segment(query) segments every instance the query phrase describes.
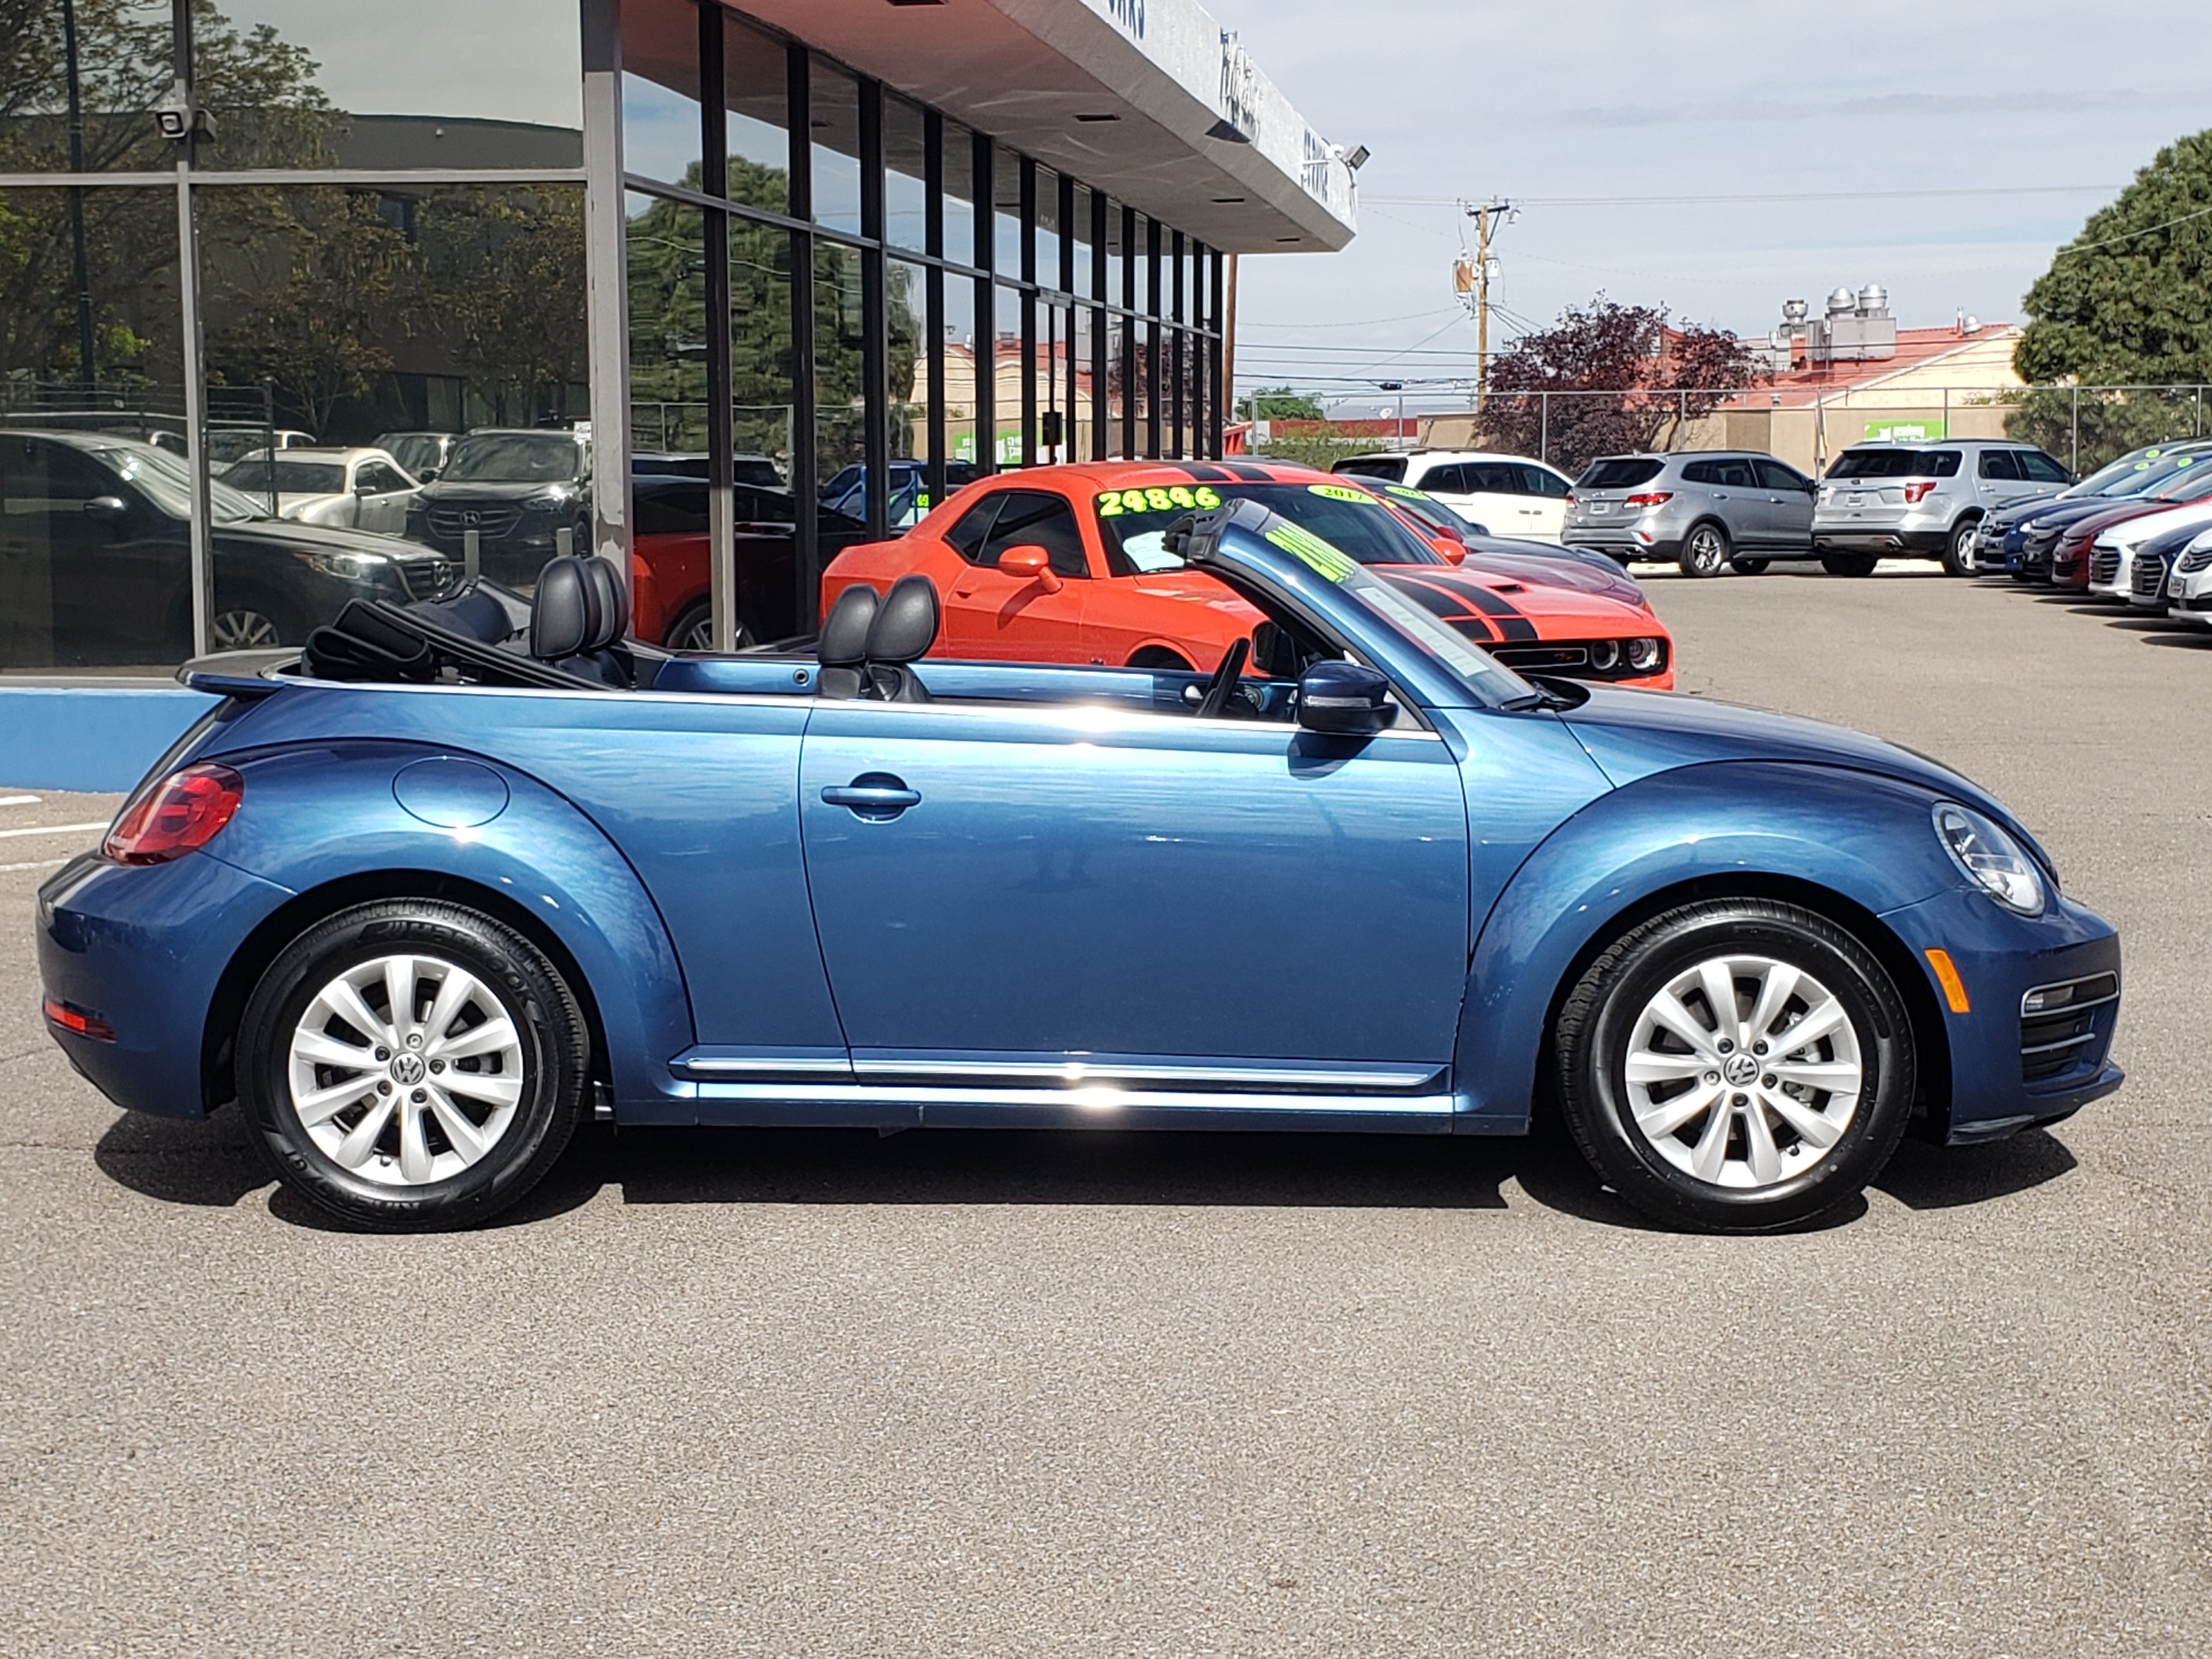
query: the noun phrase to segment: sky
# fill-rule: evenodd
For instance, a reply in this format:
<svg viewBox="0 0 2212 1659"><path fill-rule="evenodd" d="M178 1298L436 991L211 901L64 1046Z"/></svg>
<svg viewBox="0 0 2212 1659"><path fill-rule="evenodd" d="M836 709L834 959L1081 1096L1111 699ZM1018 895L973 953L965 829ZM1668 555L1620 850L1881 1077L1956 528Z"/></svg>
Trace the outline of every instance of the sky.
<svg viewBox="0 0 2212 1659"><path fill-rule="evenodd" d="M1817 6L1796 0L1703 0L1698 4L1558 0L1205 0L1304 116L1331 140L1373 152L1360 174L1359 235L1346 251L1242 260L1237 378L1245 386L1287 382L1359 399L1346 414L1396 405L1368 383L1403 379L1409 408L1464 404L1462 394L1420 397L1418 382L1472 375L1476 330L1451 295L1451 264L1474 229L1456 204L1501 198L1523 205L1497 238L1499 299L1511 317L1539 325L1598 293L1754 337L1775 326L1784 301L1881 283L1902 326L1948 325L1961 308L1987 321L2021 320L2021 298L2057 247L2173 137L2212 126L2212 60L2203 0L2136 0L2123 10L2045 0L1862 0ZM1786 201L1683 202L1708 196L1786 196Z"/></svg>

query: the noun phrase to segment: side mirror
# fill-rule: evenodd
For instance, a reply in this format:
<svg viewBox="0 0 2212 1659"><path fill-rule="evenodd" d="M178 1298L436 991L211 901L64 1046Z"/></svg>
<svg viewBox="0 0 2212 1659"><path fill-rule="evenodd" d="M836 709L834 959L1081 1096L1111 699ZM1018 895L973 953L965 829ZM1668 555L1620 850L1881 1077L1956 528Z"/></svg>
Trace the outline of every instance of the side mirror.
<svg viewBox="0 0 2212 1659"><path fill-rule="evenodd" d="M1492 533L1488 526L1480 523L1470 522L1465 534L1469 535L1486 537Z"/></svg>
<svg viewBox="0 0 2212 1659"><path fill-rule="evenodd" d="M126 504L121 498L112 495L103 495L87 500L82 505L82 511L89 518L100 521L112 523L119 520L126 515L128 509Z"/></svg>
<svg viewBox="0 0 2212 1659"><path fill-rule="evenodd" d="M1439 548L1442 555L1450 565L1456 566L1463 563L1468 556L1468 550L1462 542Z"/></svg>
<svg viewBox="0 0 2212 1659"><path fill-rule="evenodd" d="M1048 554L1042 546L1023 545L1005 550L998 561L997 568L1003 573L1024 580L1031 580L1040 583L1048 593L1059 592L1064 585L1062 580L1052 568Z"/></svg>
<svg viewBox="0 0 2212 1659"><path fill-rule="evenodd" d="M1337 659L1317 662L1309 668L1300 681L1297 711L1299 725L1310 731L1335 735L1366 737L1379 733L1394 721L1397 711L1389 700L1391 687L1389 678L1380 672L1364 665Z"/></svg>

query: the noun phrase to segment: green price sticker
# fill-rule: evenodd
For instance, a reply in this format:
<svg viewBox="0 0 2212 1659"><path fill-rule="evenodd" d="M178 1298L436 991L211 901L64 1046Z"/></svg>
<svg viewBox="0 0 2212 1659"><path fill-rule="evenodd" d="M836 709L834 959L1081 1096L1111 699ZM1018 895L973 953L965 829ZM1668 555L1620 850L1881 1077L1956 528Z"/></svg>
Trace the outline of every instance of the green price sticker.
<svg viewBox="0 0 2212 1659"><path fill-rule="evenodd" d="M1358 503L1373 499L1367 493L1356 488L1334 484L1319 483L1308 486L1310 493L1333 500Z"/></svg>
<svg viewBox="0 0 2212 1659"><path fill-rule="evenodd" d="M1101 493L1095 497L1095 507L1102 519L1152 512L1208 510L1222 505L1218 493L1206 485L1191 488L1179 485L1167 488L1133 489Z"/></svg>
<svg viewBox="0 0 2212 1659"><path fill-rule="evenodd" d="M1340 584L1358 568L1356 562L1329 544L1301 526L1282 520L1266 532L1267 541L1295 557L1329 581Z"/></svg>

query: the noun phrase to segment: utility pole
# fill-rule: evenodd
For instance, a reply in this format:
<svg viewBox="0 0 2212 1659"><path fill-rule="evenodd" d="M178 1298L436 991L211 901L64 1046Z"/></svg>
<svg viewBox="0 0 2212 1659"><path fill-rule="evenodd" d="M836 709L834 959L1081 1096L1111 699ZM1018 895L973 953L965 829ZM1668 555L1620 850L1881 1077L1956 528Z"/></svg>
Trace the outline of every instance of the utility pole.
<svg viewBox="0 0 2212 1659"><path fill-rule="evenodd" d="M1491 250L1494 232L1517 216L1517 210L1510 202L1495 199L1477 207L1462 203L1463 212L1477 222L1476 252L1471 260L1462 256L1455 270L1455 290L1474 312L1478 331L1478 362L1476 408L1479 414L1485 407L1488 391L1489 361L1490 289L1493 271Z"/></svg>

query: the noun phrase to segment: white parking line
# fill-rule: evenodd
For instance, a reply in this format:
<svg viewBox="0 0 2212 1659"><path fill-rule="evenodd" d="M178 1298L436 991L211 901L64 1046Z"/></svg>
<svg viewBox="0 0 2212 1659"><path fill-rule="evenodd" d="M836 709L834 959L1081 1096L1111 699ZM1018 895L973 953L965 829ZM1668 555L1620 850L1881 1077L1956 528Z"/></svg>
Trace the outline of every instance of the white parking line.
<svg viewBox="0 0 2212 1659"><path fill-rule="evenodd" d="M0 808L40 804L43 798L35 794L20 794L7 796L0 796Z"/></svg>
<svg viewBox="0 0 2212 1659"><path fill-rule="evenodd" d="M0 864L0 873L17 872L57 867L69 861L68 858L61 858L9 864Z"/></svg>
<svg viewBox="0 0 2212 1659"><path fill-rule="evenodd" d="M44 836L105 830L108 827L106 820L89 823L46 826L29 826L0 830L0 838L15 838Z"/></svg>

